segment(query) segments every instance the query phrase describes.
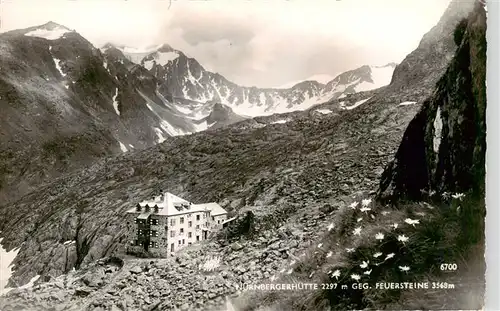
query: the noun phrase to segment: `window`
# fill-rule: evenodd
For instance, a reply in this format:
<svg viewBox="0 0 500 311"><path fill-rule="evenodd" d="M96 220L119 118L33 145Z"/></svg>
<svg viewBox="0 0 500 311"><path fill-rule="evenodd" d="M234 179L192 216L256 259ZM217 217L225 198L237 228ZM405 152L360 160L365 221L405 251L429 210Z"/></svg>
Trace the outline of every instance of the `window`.
<svg viewBox="0 0 500 311"><path fill-rule="evenodd" d="M175 243L171 243L171 252L174 252L175 247Z"/></svg>
<svg viewBox="0 0 500 311"><path fill-rule="evenodd" d="M141 235L143 234L143 230L138 230L138 234Z"/></svg>
<svg viewBox="0 0 500 311"><path fill-rule="evenodd" d="M158 235L157 231L155 231L151 230L150 232L150 236L157 237Z"/></svg>
<svg viewBox="0 0 500 311"><path fill-rule="evenodd" d="M198 234L196 237L196 241L199 241L200 240L200 236Z"/></svg>
<svg viewBox="0 0 500 311"><path fill-rule="evenodd" d="M157 242L155 242L151 241L149 245L151 248L157 248L158 246Z"/></svg>
<svg viewBox="0 0 500 311"><path fill-rule="evenodd" d="M183 246L185 243L185 239L183 239L182 242Z"/></svg>
<svg viewBox="0 0 500 311"><path fill-rule="evenodd" d="M192 216L192 214L190 212L188 215L187 213L187 218L191 218Z"/></svg>
<svg viewBox="0 0 500 311"><path fill-rule="evenodd" d="M219 223L217 224L220 224L220 220L216 221Z"/></svg>
<svg viewBox="0 0 500 311"><path fill-rule="evenodd" d="M200 219L200 215L196 215L196 220L199 221Z"/></svg>
<svg viewBox="0 0 500 311"><path fill-rule="evenodd" d="M192 238L192 232L188 232L188 238Z"/></svg>
<svg viewBox="0 0 500 311"><path fill-rule="evenodd" d="M184 217L180 217L180 224L183 224L184 222Z"/></svg>
<svg viewBox="0 0 500 311"><path fill-rule="evenodd" d="M190 242L188 242L188 246L192 245L192 243Z"/></svg>
<svg viewBox="0 0 500 311"><path fill-rule="evenodd" d="M196 225L196 229L200 229L200 226L198 225Z"/></svg>
<svg viewBox="0 0 500 311"><path fill-rule="evenodd" d="M159 220L157 219L151 219L150 222L151 225L158 225L159 224Z"/></svg>
<svg viewBox="0 0 500 311"><path fill-rule="evenodd" d="M188 227L192 227L192 221L189 221L188 223Z"/></svg>
<svg viewBox="0 0 500 311"><path fill-rule="evenodd" d="M206 219L207 215L206 213L203 213L203 219Z"/></svg>
<svg viewBox="0 0 500 311"><path fill-rule="evenodd" d="M180 235L183 235L184 231L184 228L181 228L180 231Z"/></svg>
<svg viewBox="0 0 500 311"><path fill-rule="evenodd" d="M170 231L170 236L173 237L175 237L175 231L173 230Z"/></svg>
<svg viewBox="0 0 500 311"><path fill-rule="evenodd" d="M206 222L205 225L208 229L208 222Z"/></svg>
<svg viewBox="0 0 500 311"><path fill-rule="evenodd" d="M137 218L134 219L136 220L134 220L136 224L139 222Z"/></svg>
<svg viewBox="0 0 500 311"><path fill-rule="evenodd" d="M173 226L175 226L175 219L171 219L170 221L170 225Z"/></svg>
<svg viewBox="0 0 500 311"><path fill-rule="evenodd" d="M178 244L181 245L181 240L180 241L179 239Z"/></svg>
<svg viewBox="0 0 500 311"><path fill-rule="evenodd" d="M213 215L212 217L212 221L215 221L215 217Z"/></svg>

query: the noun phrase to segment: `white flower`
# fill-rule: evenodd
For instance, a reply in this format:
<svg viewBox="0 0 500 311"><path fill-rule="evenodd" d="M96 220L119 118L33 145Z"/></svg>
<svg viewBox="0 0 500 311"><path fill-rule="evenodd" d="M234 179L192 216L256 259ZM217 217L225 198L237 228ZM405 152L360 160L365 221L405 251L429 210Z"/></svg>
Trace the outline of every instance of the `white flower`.
<svg viewBox="0 0 500 311"><path fill-rule="evenodd" d="M397 239L399 240L397 241L400 241L404 243L404 242L408 241L409 238L404 235L399 235Z"/></svg>
<svg viewBox="0 0 500 311"><path fill-rule="evenodd" d="M336 277L338 279L340 276L341 275L340 270L336 270L336 271L332 273L332 277Z"/></svg>
<svg viewBox="0 0 500 311"><path fill-rule="evenodd" d="M430 209L434 209L435 208L426 202L423 202L426 207Z"/></svg>
<svg viewBox="0 0 500 311"><path fill-rule="evenodd" d="M369 267L368 266L369 260L368 262L364 261L363 261L361 265L359 266L364 269L365 268Z"/></svg>
<svg viewBox="0 0 500 311"><path fill-rule="evenodd" d="M415 224L419 224L419 220L412 220L414 219L407 218L406 220L405 218L405 223L407 223L407 224L415 226Z"/></svg>
<svg viewBox="0 0 500 311"><path fill-rule="evenodd" d="M441 196L442 196L442 198L446 199L450 197L450 194L447 192L443 192Z"/></svg>
<svg viewBox="0 0 500 311"><path fill-rule="evenodd" d="M383 255L381 252L378 252L374 254L373 257L376 258L377 258Z"/></svg>
<svg viewBox="0 0 500 311"><path fill-rule="evenodd" d="M435 190L431 190L429 193L429 196L433 196L437 193L436 192Z"/></svg>
<svg viewBox="0 0 500 311"><path fill-rule="evenodd" d="M375 216L372 214L370 214L370 217L373 219L375 219Z"/></svg>
<svg viewBox="0 0 500 311"><path fill-rule="evenodd" d="M359 281L361 277L360 276L356 274L352 274L351 277L353 279L357 281Z"/></svg>
<svg viewBox="0 0 500 311"><path fill-rule="evenodd" d="M383 216L390 214L390 211L382 211L382 215L385 215Z"/></svg>
<svg viewBox="0 0 500 311"><path fill-rule="evenodd" d="M287 272L287 274L291 274L293 271L293 269L289 269Z"/></svg>
<svg viewBox="0 0 500 311"><path fill-rule="evenodd" d="M362 202L362 206L366 207L367 206L373 201L369 198L370 199L363 199Z"/></svg>
<svg viewBox="0 0 500 311"><path fill-rule="evenodd" d="M334 228L334 224L332 223L327 227L328 231L330 231Z"/></svg>
<svg viewBox="0 0 500 311"><path fill-rule="evenodd" d="M357 223L358 222L362 221L362 217L361 217L357 219Z"/></svg>
<svg viewBox="0 0 500 311"><path fill-rule="evenodd" d="M326 259L327 258L331 257L333 253L331 251L327 253L329 254L326 255Z"/></svg>
<svg viewBox="0 0 500 311"><path fill-rule="evenodd" d="M411 269L407 266L399 266L399 268L401 271L405 271L406 272L410 270Z"/></svg>
<svg viewBox="0 0 500 311"><path fill-rule="evenodd" d="M291 266L295 264L296 261L294 260L292 260L289 265Z"/></svg>
<svg viewBox="0 0 500 311"><path fill-rule="evenodd" d="M418 213L414 213L417 215L423 217L426 215L424 212L416 212Z"/></svg>
<svg viewBox="0 0 500 311"><path fill-rule="evenodd" d="M366 212L371 210L371 208L367 207L363 207L359 210L362 212Z"/></svg>
<svg viewBox="0 0 500 311"><path fill-rule="evenodd" d="M274 274L273 276L271 276L270 280L273 282L276 278Z"/></svg>
<svg viewBox="0 0 500 311"><path fill-rule="evenodd" d="M395 229L399 228L398 227L398 224L396 223L392 224L394 225L390 225Z"/></svg>
<svg viewBox="0 0 500 311"><path fill-rule="evenodd" d="M377 233L375 237L375 239L380 240L384 239L384 234L382 233Z"/></svg>
<svg viewBox="0 0 500 311"><path fill-rule="evenodd" d="M320 248L322 247L323 243L320 243L320 245L319 243L317 247Z"/></svg>
<svg viewBox="0 0 500 311"><path fill-rule="evenodd" d="M362 228L360 227L358 227L354 229L353 232L354 235L360 235L361 233Z"/></svg>
<svg viewBox="0 0 500 311"><path fill-rule="evenodd" d="M354 202L352 203L351 203L349 207L353 209L354 209L358 206L359 202Z"/></svg>
<svg viewBox="0 0 500 311"><path fill-rule="evenodd" d="M395 255L395 253L391 253L387 255L385 259L386 260L393 258Z"/></svg>
<svg viewBox="0 0 500 311"><path fill-rule="evenodd" d="M346 252L348 253L352 253L356 250L353 248L346 248Z"/></svg>
<svg viewBox="0 0 500 311"><path fill-rule="evenodd" d="M372 271L372 269L369 270L364 272L365 275L370 275L370 274Z"/></svg>
<svg viewBox="0 0 500 311"><path fill-rule="evenodd" d="M461 193L455 193L457 194L453 194L452 197L452 198L457 199L459 199L461 202L464 196L465 198L465 194Z"/></svg>
<svg viewBox="0 0 500 311"><path fill-rule="evenodd" d="M282 269L281 268L280 273L284 273L286 270L287 269Z"/></svg>

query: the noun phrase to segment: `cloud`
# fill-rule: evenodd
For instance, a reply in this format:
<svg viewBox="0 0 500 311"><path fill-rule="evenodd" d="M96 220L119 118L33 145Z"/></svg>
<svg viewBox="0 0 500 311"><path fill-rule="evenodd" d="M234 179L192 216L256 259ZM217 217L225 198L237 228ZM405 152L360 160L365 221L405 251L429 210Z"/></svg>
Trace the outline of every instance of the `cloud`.
<svg viewBox="0 0 500 311"><path fill-rule="evenodd" d="M450 0L285 0L170 0L114 0L43 0L18 0L2 2L2 31L18 28L23 28L53 20L76 30L96 45L101 45L109 41L137 47L167 43L199 61L205 68L215 71L240 84L273 87L319 74L333 75L367 64L382 65L392 61L399 62L417 46L422 36L436 24Z"/></svg>

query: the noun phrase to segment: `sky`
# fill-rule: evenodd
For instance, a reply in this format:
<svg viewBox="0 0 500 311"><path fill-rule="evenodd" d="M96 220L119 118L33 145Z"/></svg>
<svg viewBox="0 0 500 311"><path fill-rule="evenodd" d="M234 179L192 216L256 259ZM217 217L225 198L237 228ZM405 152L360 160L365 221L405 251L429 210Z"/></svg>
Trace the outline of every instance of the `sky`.
<svg viewBox="0 0 500 311"><path fill-rule="evenodd" d="M451 0L187 0L1 0L0 5L1 31L30 27L52 21L74 29L98 47L108 42L139 48L166 43L196 59L208 70L220 73L230 80L241 85L263 87L277 87L314 77L326 79L345 71L357 68L363 65L384 65L390 62L398 63L417 46L422 36L436 24Z"/></svg>

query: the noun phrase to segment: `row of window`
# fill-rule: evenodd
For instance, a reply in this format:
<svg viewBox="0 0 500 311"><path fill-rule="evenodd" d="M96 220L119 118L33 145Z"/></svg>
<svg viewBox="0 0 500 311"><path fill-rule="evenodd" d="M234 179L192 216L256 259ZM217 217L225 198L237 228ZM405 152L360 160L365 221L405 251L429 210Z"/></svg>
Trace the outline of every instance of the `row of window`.
<svg viewBox="0 0 500 311"><path fill-rule="evenodd" d="M149 221L147 223L151 225L157 225L159 224L159 220L157 219L149 219ZM136 217L135 222L137 224L146 224L146 220L142 219L137 219Z"/></svg>
<svg viewBox="0 0 500 311"><path fill-rule="evenodd" d="M149 247L152 248L158 248L158 242L150 241L149 243ZM139 246L142 244L138 241L140 240L134 240L130 242L132 246L133 245L135 246Z"/></svg>
<svg viewBox="0 0 500 311"><path fill-rule="evenodd" d="M170 225L173 226L177 225L176 224L176 219L171 219L170 221ZM184 224L185 220L185 217L180 217L180 224ZM201 220L201 216L199 215L200 214L196 215L196 221L200 221ZM205 213L203 213L203 219L205 219L207 218L207 214ZM187 214L187 216L186 216L188 219L192 217L192 214ZM214 217L212 217L212 220L214 220ZM192 223L191 221L188 223Z"/></svg>
<svg viewBox="0 0 500 311"><path fill-rule="evenodd" d="M170 233L170 237L174 237L176 236L176 232L175 230L171 230ZM184 233L184 228L180 228L179 233L179 234L181 237ZM200 225L196 225L195 229L198 230L200 229ZM188 237L191 237L192 233L193 232L188 232ZM205 224L208 226L208 223Z"/></svg>
<svg viewBox="0 0 500 311"><path fill-rule="evenodd" d="M151 230L140 230L142 229L138 230L138 235L142 236L143 235L155 237L159 236L158 235L157 231Z"/></svg>

